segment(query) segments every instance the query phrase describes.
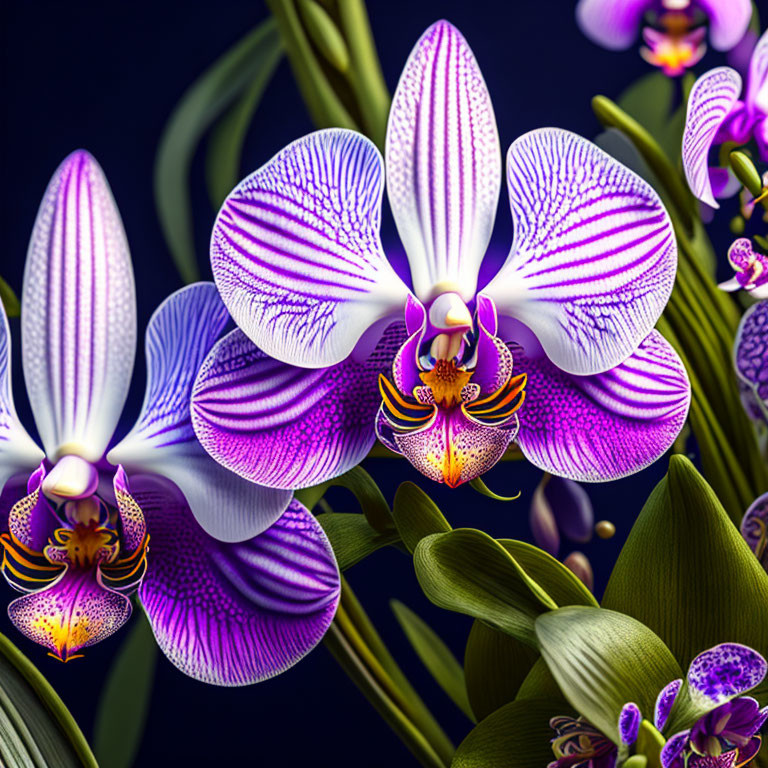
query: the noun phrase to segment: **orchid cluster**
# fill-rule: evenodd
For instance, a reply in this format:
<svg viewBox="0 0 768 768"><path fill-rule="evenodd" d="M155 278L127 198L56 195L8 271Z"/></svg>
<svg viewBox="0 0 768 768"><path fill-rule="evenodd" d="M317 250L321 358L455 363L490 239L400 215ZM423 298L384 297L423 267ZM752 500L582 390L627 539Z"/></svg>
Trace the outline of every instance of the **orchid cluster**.
<svg viewBox="0 0 768 768"><path fill-rule="evenodd" d="M245 60L254 40L285 50L318 130L293 140L224 195L209 238L211 282L191 281L157 306L145 329L146 383L143 405L130 429L122 421L135 375L137 305L131 255L120 215L101 167L85 149L72 152L55 171L39 207L24 268L20 321L22 380L35 426L33 438L14 406L10 310L0 323L0 569L9 587L8 618L31 647L65 663L81 658L141 612L169 662L197 681L222 686L249 686L285 672L322 642L422 765L432 768L736 768L757 764L768 706L768 235L750 231L768 201L768 39L749 0L578 0L575 22L592 41L616 51L643 39L642 58L682 84L681 88L654 71L644 83L669 86L680 103L675 157L645 125L637 102L632 116L606 97L595 97L594 112L609 132L592 141L561 127L533 128L511 143L504 162L492 100L473 50L453 23L438 20L421 35L407 60L391 102L368 34L363 4L270 2L273 18L237 53ZM419 657L473 726L456 749L400 670L341 573L387 545L407 554L421 591L439 608L473 617L462 666L427 624L396 600L393 609ZM526 503L534 543L490 536L478 528L455 528L428 495L441 483L456 500L477 492L515 506L486 487L484 474L525 460L542 478ZM0 643L0 656L21 670L58 739L63 732L87 766L97 762L49 685ZM596 524L603 503L585 485L618 480L663 463L669 469L643 506L630 498ZM708 241L703 222L738 193L743 204L729 225L737 237L720 259ZM214 115L237 96L235 83L219 94L228 58L186 95ZM376 456L421 480L401 484L391 505L360 462ZM496 263L492 243L503 176L515 232L504 260ZM712 52L748 51L745 79L732 66L716 66L694 80L689 71ZM324 496L333 484L354 492L362 512L335 512ZM398 262L383 221L384 191L408 265ZM626 540L609 575L598 549L618 533ZM167 148L195 131L174 132L172 119L157 166L168 173ZM564 540L582 548L558 560ZM0 713L11 695L0 680Z"/></svg>

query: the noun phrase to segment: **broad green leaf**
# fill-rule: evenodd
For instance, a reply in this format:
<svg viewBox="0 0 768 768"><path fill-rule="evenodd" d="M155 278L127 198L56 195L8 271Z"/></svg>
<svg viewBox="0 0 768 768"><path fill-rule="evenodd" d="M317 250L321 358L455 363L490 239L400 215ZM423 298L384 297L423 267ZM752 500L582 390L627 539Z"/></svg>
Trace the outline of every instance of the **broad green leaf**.
<svg viewBox="0 0 768 768"><path fill-rule="evenodd" d="M317 516L317 520L323 528L333 548L340 570L344 571L362 560L375 551L385 546L397 543L400 539L398 534L394 531L379 533L371 527L364 515L356 513L324 513Z"/></svg>
<svg viewBox="0 0 768 768"><path fill-rule="evenodd" d="M552 697L558 697L562 698L563 695L556 680L555 680L544 659L540 655L538 660L534 663L529 672L521 684L516 696L516 700L530 699Z"/></svg>
<svg viewBox="0 0 768 768"><path fill-rule="evenodd" d="M686 457L672 455L667 475L653 491L633 527L612 572L602 603L603 607L623 612L639 620L657 634L672 652L683 670L695 656L718 643L739 642L764 652L768 649L768 577L732 522L710 487Z"/></svg>
<svg viewBox="0 0 768 768"><path fill-rule="evenodd" d="M94 730L94 751L98 757L100 768L131 768L141 745L149 709L154 680L158 649L150 625L142 611L137 616L113 663L101 693Z"/></svg>
<svg viewBox="0 0 768 768"><path fill-rule="evenodd" d="M481 477L477 477L470 481L469 484L472 488L481 494L494 500L507 502L519 499L521 495L520 490L515 496L502 496L492 491L485 483Z"/></svg>
<svg viewBox="0 0 768 768"><path fill-rule="evenodd" d="M165 237L180 275L185 282L193 282L199 278L193 243L191 206L188 188L190 164L202 136L211 124L219 117L274 58L281 45L279 34L274 20L270 18L261 24L221 57L187 89L168 121L161 138L155 164L154 182L156 206Z"/></svg>
<svg viewBox="0 0 768 768"><path fill-rule="evenodd" d="M400 625L417 655L436 681L457 707L463 711L471 721L475 719L468 700L463 669L450 650L441 639L423 620L404 604L396 600L391 600L390 605Z"/></svg>
<svg viewBox="0 0 768 768"><path fill-rule="evenodd" d="M2 304L8 317L18 317L20 314L20 302L10 285L0 276L0 301Z"/></svg>
<svg viewBox="0 0 768 768"><path fill-rule="evenodd" d="M451 531L451 527L437 506L421 488L411 482L404 482L397 489L393 504L393 518L405 546L413 553L419 541L426 536L433 534Z"/></svg>
<svg viewBox="0 0 768 768"><path fill-rule="evenodd" d="M543 614L536 619L535 632L542 655L564 695L577 711L608 737L618 743L618 718L623 705L631 701L636 703L642 713L653 713L657 694L666 683L683 676L679 665L661 639L637 620L621 613L598 608L571 606Z"/></svg>
<svg viewBox="0 0 768 768"><path fill-rule="evenodd" d="M265 52L263 65L243 94L214 127L209 137L206 155L206 178L209 195L214 209L218 210L226 197L241 178L241 160L243 147L247 132L265 89L282 57L283 53L281 46L273 46Z"/></svg>
<svg viewBox="0 0 768 768"><path fill-rule="evenodd" d="M478 618L534 647L533 620L543 611L557 608L556 604L546 593L521 567L502 545L483 532L473 529L458 529L450 532L428 536L419 542L414 553L414 564L417 577L426 596L438 606Z"/></svg>
<svg viewBox="0 0 768 768"><path fill-rule="evenodd" d="M464 657L464 671L468 701L477 720L481 720L504 705L514 700L521 684L528 674L535 661L540 658L537 651L513 637L490 627L476 619L469 634Z"/></svg>
<svg viewBox="0 0 768 768"><path fill-rule="evenodd" d="M549 724L550 718L561 715L574 715L572 708L564 701L554 698L514 701L490 715L474 728L459 746L450 768L542 768L554 759L550 742L555 735Z"/></svg>
<svg viewBox="0 0 768 768"><path fill-rule="evenodd" d="M0 765L9 768L98 768L96 761L82 733L64 704L39 671L5 636L0 635Z"/></svg>

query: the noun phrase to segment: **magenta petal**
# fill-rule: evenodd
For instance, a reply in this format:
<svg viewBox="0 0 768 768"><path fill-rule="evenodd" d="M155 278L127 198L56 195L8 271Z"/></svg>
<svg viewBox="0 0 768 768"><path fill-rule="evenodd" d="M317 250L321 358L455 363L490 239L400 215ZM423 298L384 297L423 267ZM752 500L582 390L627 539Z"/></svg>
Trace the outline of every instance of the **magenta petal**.
<svg viewBox="0 0 768 768"><path fill-rule="evenodd" d="M747 84L746 103L751 110L762 115L768 115L768 30L766 30L759 39L752 54Z"/></svg>
<svg viewBox="0 0 768 768"><path fill-rule="evenodd" d="M625 360L651 331L671 294L677 262L676 245L671 221L658 195L648 183L593 144L579 136L558 128L534 130L515 140L508 153L508 190L515 231L513 246L505 263L482 293L494 300L499 315L517 318L533 332L554 364L575 375L602 373Z"/></svg>
<svg viewBox="0 0 768 768"><path fill-rule="evenodd" d="M682 145L682 160L688 184L693 194L700 200L715 208L719 207L712 190L709 173L708 161L709 151L721 126L729 115L741 92L742 83L740 75L734 70L728 67L719 67L709 71L697 79L689 96L687 108L687 113Z"/></svg>
<svg viewBox="0 0 768 768"><path fill-rule="evenodd" d="M620 50L628 48L636 39L643 14L653 4L653 0L580 0L576 8L576 20L583 33L595 43L610 50Z"/></svg>
<svg viewBox="0 0 768 768"><path fill-rule="evenodd" d="M16 502L9 512L8 521L8 530L16 540L26 547L36 552L42 552L55 530L60 524L50 504L41 491L46 474L44 463L30 476L27 485L27 495Z"/></svg>
<svg viewBox="0 0 768 768"><path fill-rule="evenodd" d="M696 0L697 4L704 10L709 18L709 34L712 45L716 50L725 51L731 49L741 40L747 30L752 13L752 6L750 0Z"/></svg>
<svg viewBox="0 0 768 768"><path fill-rule="evenodd" d="M30 472L39 465L44 457L43 453L30 437L18 419L12 395L11 362L11 336L5 311L0 301L0 492L10 477L24 471Z"/></svg>
<svg viewBox="0 0 768 768"><path fill-rule="evenodd" d="M382 250L379 234L384 165L377 149L366 137L348 130L332 129L318 131L294 142L239 184L227 197L216 220L211 241L211 260L215 282L232 317L247 336L270 356L290 364L315 368L336 364L347 358L367 329L401 309L409 292L387 261Z"/></svg>
<svg viewBox="0 0 768 768"><path fill-rule="evenodd" d="M294 489L318 484L343 473L359 463L375 442L374 421L381 401L377 383L379 373L388 371L405 335L400 322L389 327L369 359L359 364L350 359L326 369L308 369L291 366L272 359L255 347L241 331L235 330L217 343L203 365L196 380L192 400L192 419L197 436L210 455L225 467L254 482L273 488Z"/></svg>
<svg viewBox="0 0 768 768"><path fill-rule="evenodd" d="M23 369L30 403L48 458L55 462L59 451L75 453L93 462L101 459L120 417L131 380L136 346L135 288L129 250L120 216L101 168L90 154L80 149L65 159L50 181L36 219L26 260L21 309Z"/></svg>
<svg viewBox="0 0 768 768"><path fill-rule="evenodd" d="M722 643L700 654L691 662L687 676L688 685L692 696L702 700L708 704L718 705L734 697L747 692L761 683L765 677L768 666L765 659L756 651L746 646L735 643Z"/></svg>
<svg viewBox="0 0 768 768"><path fill-rule="evenodd" d="M690 387L684 367L672 348L657 331L653 331L624 363L603 374L583 377L571 376L558 369L545 357L529 360L520 352L515 351L516 371L527 374L526 399L519 412L520 428L517 440L525 456L537 466L552 473L575 480L596 482L615 479L639 471L657 459L672 445L686 418L690 397Z"/></svg>
<svg viewBox="0 0 768 768"><path fill-rule="evenodd" d="M340 592L340 577L331 547L317 521L296 500L271 528L251 540L229 545L207 536L184 505L172 502L158 485L153 491L146 487L135 494L146 515L151 538L151 563L140 590L140 598L161 649L181 671L203 682L227 686L246 685L275 676L296 663L320 641L334 616Z"/></svg>
<svg viewBox="0 0 768 768"><path fill-rule="evenodd" d="M734 349L734 365L742 390L742 398L749 414L752 418L759 412L763 414L763 419L768 418L768 301L759 301L744 313L737 331Z"/></svg>
<svg viewBox="0 0 768 768"><path fill-rule="evenodd" d="M9 617L16 627L30 639L48 648L51 653L65 662L83 648L97 643L113 634L127 621L131 614L131 603L129 599L102 586L99 580L97 567L82 569L70 566L54 584L42 590L18 598L9 604L8 611Z"/></svg>
<svg viewBox="0 0 768 768"><path fill-rule="evenodd" d="M491 100L475 57L461 33L447 21L438 21L425 31L409 57L394 96L388 122L386 144L387 191L393 215L409 260L415 293L423 301L433 298L438 292L455 291L467 302L474 296L479 269L493 229L501 181L501 151Z"/></svg>

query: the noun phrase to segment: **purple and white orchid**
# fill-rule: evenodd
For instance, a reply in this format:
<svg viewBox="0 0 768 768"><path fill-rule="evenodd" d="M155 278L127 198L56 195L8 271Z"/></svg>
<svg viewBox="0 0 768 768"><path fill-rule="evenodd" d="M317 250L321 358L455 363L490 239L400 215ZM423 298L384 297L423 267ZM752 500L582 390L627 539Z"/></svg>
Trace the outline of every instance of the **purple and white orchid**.
<svg viewBox="0 0 768 768"><path fill-rule="evenodd" d="M667 740L661 751L661 768L734 768L745 765L758 753L761 743L760 731L768 718L768 707L761 709L754 698L743 695L760 684L766 676L768 665L761 655L749 647L735 643L722 643L700 654L690 663L685 682L681 679L673 680L660 691L656 700L653 724L660 733L664 729L675 702L686 697L701 715L690 729L676 733ZM614 768L620 753L626 756L638 739L642 715L637 705L631 702L624 705L619 715L617 726L618 743L614 742L582 718L558 717L551 719L550 724L556 734L551 744L556 758L547 768Z"/></svg>
<svg viewBox="0 0 768 768"><path fill-rule="evenodd" d="M736 70L725 66L712 69L697 79L689 95L682 147L682 158L687 181L692 192L700 200L715 208L720 207L715 198L735 194L740 186L726 168L709 167L709 153L712 146L727 143L744 145L754 138L760 158L768 163L768 31L758 41L752 53L746 87L742 100L742 78Z"/></svg>
<svg viewBox="0 0 768 768"><path fill-rule="evenodd" d="M737 45L746 32L752 13L751 0L579 0L576 10L577 21L583 33L595 43L610 50L625 50L634 43L640 29L646 46L641 49L641 55L650 63L659 67L670 76L680 75L700 61L706 51L707 23L711 44L716 50L726 51Z"/></svg>
<svg viewBox="0 0 768 768"><path fill-rule="evenodd" d="M389 203L409 260L413 290L400 279L384 255L379 234L385 163L371 141L349 130L320 130L293 143L236 187L223 204L212 233L211 252L214 279L238 328L215 346L202 367L193 391L192 420L200 442L222 465L251 480L275 488L296 488L320 483L356 465L371 449L375 436L433 480L454 486L477 477L496 463L514 438L530 462L554 474L585 481L604 481L636 472L654 461L672 444L686 417L691 388L676 353L653 328L669 297L676 269L676 245L668 214L648 183L580 136L553 128L529 132L511 146L507 161L509 195L516 232L510 256L490 283L478 293L478 273L491 236L501 182L501 154L492 103L475 58L459 30L444 20L427 29L409 58L394 97L385 143Z"/></svg>
<svg viewBox="0 0 768 768"><path fill-rule="evenodd" d="M146 337L148 384L140 417L129 434L108 452L108 446L122 411L132 375L136 341L135 289L128 245L117 208L100 167L88 153L79 150L68 157L54 174L39 209L27 258L22 298L22 360L28 395L45 453L38 448L18 421L11 394L10 335L4 312L0 329L0 484L12 504L4 526L2 571L10 585L25 594L10 603L9 616L18 629L64 662L116 631L132 614L130 595L137 592L161 649L180 670L202 681L224 685L248 684L273 676L295 663L318 643L333 617L339 594L339 574L329 542L313 517L286 491L263 488L236 476L212 461L198 443L190 423L189 400L196 371L229 320L213 283L194 284L168 297L151 318ZM27 478L26 495L17 486Z"/></svg>
<svg viewBox="0 0 768 768"><path fill-rule="evenodd" d="M723 290L729 292L744 290L757 299L768 299L768 256L760 252L754 250L752 242L749 238L739 238L730 245L728 252L728 260L735 272L734 277L722 283L718 287Z"/></svg>
<svg viewBox="0 0 768 768"><path fill-rule="evenodd" d="M733 353L734 366L739 385L742 403L747 413L756 424L768 425L768 301L763 300L756 303L747 310L742 317L736 335Z"/></svg>

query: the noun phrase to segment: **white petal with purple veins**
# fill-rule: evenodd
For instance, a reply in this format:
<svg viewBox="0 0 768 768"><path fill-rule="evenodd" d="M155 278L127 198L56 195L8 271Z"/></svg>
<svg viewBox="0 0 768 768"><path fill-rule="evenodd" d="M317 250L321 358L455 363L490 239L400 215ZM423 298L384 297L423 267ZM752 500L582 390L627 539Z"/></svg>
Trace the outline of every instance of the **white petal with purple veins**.
<svg viewBox="0 0 768 768"><path fill-rule="evenodd" d="M119 213L101 168L90 154L80 149L64 160L52 178L40 206L29 247L25 269L21 309L23 369L31 405L46 453L51 461L65 453L75 453L92 462L101 458L116 426L125 401L133 369L136 341L136 314L134 281L128 246Z"/></svg>
<svg viewBox="0 0 768 768"><path fill-rule="evenodd" d="M768 29L758 41L751 57L746 100L747 104L764 115L768 115Z"/></svg>
<svg viewBox="0 0 768 768"><path fill-rule="evenodd" d="M482 293L493 299L500 315L512 316L532 329L553 364L570 373L587 376L605 371L623 362L651 331L666 304L673 285L677 259L674 235L670 219L655 191L648 183L584 138L560 129L548 128L529 132L512 144L508 157L508 187L516 236L508 259Z"/></svg>
<svg viewBox="0 0 768 768"><path fill-rule="evenodd" d="M245 179L227 197L216 220L211 241L211 260L215 281L229 312L246 335L270 356L287 363L311 368L329 366L346 359L369 327L401 310L409 291L385 259L379 235L384 166L378 150L367 138L348 130L332 129L315 132L290 144L263 167Z"/></svg>
<svg viewBox="0 0 768 768"><path fill-rule="evenodd" d="M742 83L740 75L734 70L728 67L718 67L706 73L696 80L688 100L686 121L682 144L682 155L683 165L690 189L696 197L714 208L720 207L714 196L709 175L708 160L709 151L719 128L725 120L741 93Z"/></svg>
<svg viewBox="0 0 768 768"><path fill-rule="evenodd" d="M466 301L473 297L480 265L491 236L498 200L501 176L501 154L495 119L489 94L474 55L460 32L447 21L438 21L424 33L408 59L393 100L387 129L386 154L388 196L398 230L408 256L415 292L424 302L443 290L457 291Z"/></svg>

